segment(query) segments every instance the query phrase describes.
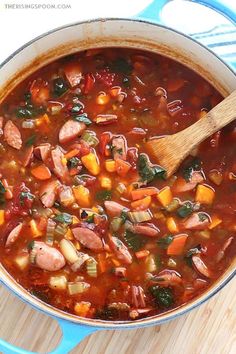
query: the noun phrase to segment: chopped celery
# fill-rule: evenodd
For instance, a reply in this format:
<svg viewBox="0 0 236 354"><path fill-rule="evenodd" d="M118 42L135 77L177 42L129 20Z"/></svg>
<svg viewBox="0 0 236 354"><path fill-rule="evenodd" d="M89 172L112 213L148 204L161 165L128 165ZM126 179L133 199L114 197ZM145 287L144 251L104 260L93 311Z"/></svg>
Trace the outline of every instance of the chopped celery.
<svg viewBox="0 0 236 354"><path fill-rule="evenodd" d="M70 295L80 294L83 293L90 288L90 284L85 282L69 282L68 285L68 291Z"/></svg>
<svg viewBox="0 0 236 354"><path fill-rule="evenodd" d="M86 264L87 274L92 277L97 277L97 263L95 259L93 258L89 258L86 262Z"/></svg>
<svg viewBox="0 0 236 354"><path fill-rule="evenodd" d="M64 239L63 238L60 242L60 248L63 255L69 263L74 264L79 259L76 248L75 247L71 241Z"/></svg>
<svg viewBox="0 0 236 354"><path fill-rule="evenodd" d="M150 211L148 210L144 211L136 211L128 212L127 214L130 220L134 223L138 223L148 221L152 219L152 215Z"/></svg>

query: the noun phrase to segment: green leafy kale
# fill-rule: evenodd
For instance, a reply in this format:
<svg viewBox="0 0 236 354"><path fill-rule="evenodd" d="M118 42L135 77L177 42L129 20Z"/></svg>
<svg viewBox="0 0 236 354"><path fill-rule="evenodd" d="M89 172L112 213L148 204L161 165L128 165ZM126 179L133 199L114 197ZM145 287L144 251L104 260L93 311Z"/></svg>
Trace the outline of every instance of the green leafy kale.
<svg viewBox="0 0 236 354"><path fill-rule="evenodd" d="M65 224L69 224L68 225L72 223L72 215L71 215L67 213L63 213L56 215L54 218L55 221Z"/></svg>
<svg viewBox="0 0 236 354"><path fill-rule="evenodd" d="M64 79L61 77L57 77L59 78L54 79L52 83L53 89L52 88L54 96L59 97L63 95L68 89L68 86Z"/></svg>
<svg viewBox="0 0 236 354"><path fill-rule="evenodd" d="M112 198L112 192L110 191L104 190L100 190L102 191L98 191L95 196L95 199L98 201L102 201L111 200Z"/></svg>
<svg viewBox="0 0 236 354"><path fill-rule="evenodd" d="M146 241L141 235L135 234L130 231L126 231L124 235L124 238L129 248L136 252L140 250L144 245L146 242Z"/></svg>
<svg viewBox="0 0 236 354"><path fill-rule="evenodd" d="M165 179L166 173L165 169L164 169L160 166L157 165L151 166L150 162L146 154L142 153L141 153L138 158L137 165L139 174L142 180L142 181L146 181L148 183L157 178Z"/></svg>
<svg viewBox="0 0 236 354"><path fill-rule="evenodd" d="M170 235L167 235L163 237L158 240L157 241L158 246L163 249L167 249L169 245L170 245L173 240L173 235L169 234Z"/></svg>
<svg viewBox="0 0 236 354"><path fill-rule="evenodd" d="M149 289L149 290L153 296L157 305L162 308L167 308L171 307L174 302L174 298L173 291L171 288L155 286L151 286Z"/></svg>

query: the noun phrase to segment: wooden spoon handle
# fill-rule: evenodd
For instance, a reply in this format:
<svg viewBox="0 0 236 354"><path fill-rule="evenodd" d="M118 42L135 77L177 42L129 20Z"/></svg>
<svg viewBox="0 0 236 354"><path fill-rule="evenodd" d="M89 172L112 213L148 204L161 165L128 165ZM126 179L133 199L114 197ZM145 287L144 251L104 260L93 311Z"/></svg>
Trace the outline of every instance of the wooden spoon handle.
<svg viewBox="0 0 236 354"><path fill-rule="evenodd" d="M210 111L206 116L184 130L172 136L173 138L175 137L181 140L183 144L181 150L186 151L186 155L196 146L203 141L208 137L228 124L233 121L236 117L236 90L225 99Z"/></svg>

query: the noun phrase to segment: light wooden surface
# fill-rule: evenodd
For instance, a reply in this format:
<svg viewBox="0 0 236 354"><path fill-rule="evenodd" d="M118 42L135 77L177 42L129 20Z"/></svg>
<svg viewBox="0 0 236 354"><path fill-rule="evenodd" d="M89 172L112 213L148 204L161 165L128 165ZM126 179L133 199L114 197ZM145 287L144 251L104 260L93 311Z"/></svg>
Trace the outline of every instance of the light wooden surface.
<svg viewBox="0 0 236 354"><path fill-rule="evenodd" d="M210 354L236 354L236 296L235 292L236 278L219 293L208 302L190 313L176 320L161 326L136 330L122 331L101 331L94 334L87 338L74 349L71 353L96 354ZM37 312L27 305L22 302L4 288L0 287L0 337L5 339L23 348L41 353L46 353L52 350L58 342L60 338L60 331L55 321Z"/></svg>

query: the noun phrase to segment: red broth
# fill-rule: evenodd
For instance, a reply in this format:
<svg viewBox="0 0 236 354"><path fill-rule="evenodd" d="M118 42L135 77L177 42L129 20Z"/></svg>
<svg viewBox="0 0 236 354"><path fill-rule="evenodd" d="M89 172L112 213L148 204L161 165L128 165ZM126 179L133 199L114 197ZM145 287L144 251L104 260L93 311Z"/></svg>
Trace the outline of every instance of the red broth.
<svg viewBox="0 0 236 354"><path fill-rule="evenodd" d="M0 169L0 261L15 280L33 295L62 310L79 316L109 320L133 320L158 314L180 306L206 291L227 268L235 255L236 166L235 161L236 143L236 132L235 123L230 125L200 145L182 165L175 175L166 180L164 170L148 158L145 143L150 137L176 133L200 119L204 119L205 113L222 100L221 95L200 76L177 62L152 53L135 50L113 48L90 50L60 59L39 70L13 90L0 107L1 126L0 151L1 158Z"/></svg>

